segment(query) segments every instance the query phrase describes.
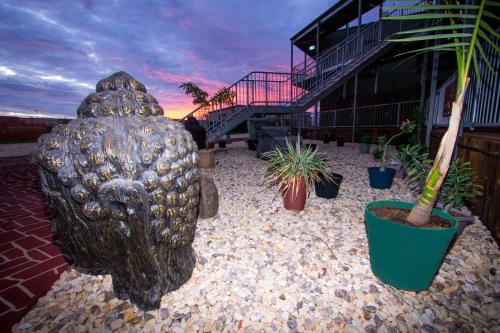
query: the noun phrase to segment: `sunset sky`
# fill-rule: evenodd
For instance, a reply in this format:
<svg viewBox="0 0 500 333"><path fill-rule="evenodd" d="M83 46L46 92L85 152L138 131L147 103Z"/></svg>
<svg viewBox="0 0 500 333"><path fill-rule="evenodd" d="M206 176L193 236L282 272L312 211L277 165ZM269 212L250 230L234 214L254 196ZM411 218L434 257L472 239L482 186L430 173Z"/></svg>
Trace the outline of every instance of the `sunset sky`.
<svg viewBox="0 0 500 333"><path fill-rule="evenodd" d="M193 109L190 98L177 87L182 81L193 81L210 92L233 83L251 71L289 71L290 37L332 5L334 1L318 0L237 0L126 1L122 0L96 1L0 1L0 115L74 117L76 109L83 98L95 89L97 81L117 71L124 70L145 84L149 92L158 99L169 117L178 118Z"/></svg>

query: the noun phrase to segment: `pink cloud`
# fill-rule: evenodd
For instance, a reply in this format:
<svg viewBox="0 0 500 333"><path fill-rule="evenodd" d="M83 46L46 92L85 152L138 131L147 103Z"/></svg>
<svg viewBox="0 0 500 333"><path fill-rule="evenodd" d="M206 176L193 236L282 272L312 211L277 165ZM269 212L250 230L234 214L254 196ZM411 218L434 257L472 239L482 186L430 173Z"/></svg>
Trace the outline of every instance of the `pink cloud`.
<svg viewBox="0 0 500 333"><path fill-rule="evenodd" d="M206 90L210 93L212 93L219 89L223 87L228 86L228 84L224 82L216 80L212 80L198 74L181 74L168 72L160 69L153 69L149 68L145 70L145 74L150 78L157 79L166 83L172 83L178 85L184 82L190 81L200 85L202 89Z"/></svg>

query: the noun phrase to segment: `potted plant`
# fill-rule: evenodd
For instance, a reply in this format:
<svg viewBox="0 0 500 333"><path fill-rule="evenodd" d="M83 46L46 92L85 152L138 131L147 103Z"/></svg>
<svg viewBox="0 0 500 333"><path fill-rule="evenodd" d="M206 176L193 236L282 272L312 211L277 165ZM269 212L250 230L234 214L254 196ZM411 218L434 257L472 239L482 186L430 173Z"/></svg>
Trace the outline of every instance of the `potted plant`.
<svg viewBox="0 0 500 333"><path fill-rule="evenodd" d="M323 143L325 144L329 144L331 140L331 136L330 133L325 133L323 137Z"/></svg>
<svg viewBox="0 0 500 333"><path fill-rule="evenodd" d="M466 227L473 221L474 217L464 215L460 210L464 205L466 200L472 200L481 195L483 187L477 184L477 179L474 174L471 167L470 162L463 162L459 159L454 159L451 163L443 184L436 207L447 213L451 213L458 222L457 233L459 236ZM399 152L400 157L405 169L413 191L416 194L423 190L432 162L428 157L429 153L427 147L419 144L402 146Z"/></svg>
<svg viewBox="0 0 500 333"><path fill-rule="evenodd" d="M467 1L455 1L451 4L424 4L395 6L390 9L413 10L421 11L411 15L384 17L390 20L436 20L431 24L424 27L401 32L396 35L404 37L388 40L397 42L434 41L443 41L412 52L416 53L429 51L442 52L452 51L456 56L457 73L455 94L448 128L442 139L436 156L425 179L423 190L419 193L417 203L411 203L396 201L381 201L368 203L365 210L365 218L372 272L382 281L398 288L415 291L427 290L438 271L448 248L457 231L457 220L450 214L433 208L438 198L450 165L457 138L464 101L470 79L469 72L473 67L477 77L480 57L488 69L494 71L481 46L481 41L493 45L496 53L500 51L496 45L499 34L483 20L484 16L495 18L489 7L497 4L493 1L480 0L471 2Z"/></svg>
<svg viewBox="0 0 500 333"><path fill-rule="evenodd" d="M385 141L385 138L379 140L379 144L380 150L382 153L381 159L381 163L380 167L369 167L368 169L370 184L371 188L382 189L387 189L391 187L396 170L394 168L390 168L386 167L387 162L386 155L387 149L389 145L396 137L413 132L415 126L414 122L406 121L400 128L400 132L392 136L389 140ZM384 144L380 146L381 141Z"/></svg>
<svg viewBox="0 0 500 333"><path fill-rule="evenodd" d="M386 142L386 136L384 135L380 135L382 136L377 137L377 145L372 154L373 154L374 159L379 160L381 160L383 153L383 148Z"/></svg>
<svg viewBox="0 0 500 333"><path fill-rule="evenodd" d="M429 158L429 154L428 147L420 144L411 145L409 144L399 146L398 154L406 174L408 177L413 193L418 194L423 188L429 170L432 162Z"/></svg>
<svg viewBox="0 0 500 333"><path fill-rule="evenodd" d="M331 180L326 179L325 175L321 173L319 180L314 182L316 196L327 199L336 198L338 194L340 186L343 180L343 176L337 173L330 172Z"/></svg>
<svg viewBox="0 0 500 333"><path fill-rule="evenodd" d="M313 143L306 143L305 146L306 148L310 148L312 150L316 150L317 146L317 144Z"/></svg>
<svg viewBox="0 0 500 333"><path fill-rule="evenodd" d="M339 147L343 147L345 142L343 137L341 136L337 137L337 141L336 139L337 145Z"/></svg>
<svg viewBox="0 0 500 333"><path fill-rule="evenodd" d="M370 136L365 133L361 132L358 139L360 144L359 147L359 152L362 154L369 154L370 148Z"/></svg>
<svg viewBox="0 0 500 333"><path fill-rule="evenodd" d="M309 148L301 149L299 137L294 146L287 138L286 141L286 148L281 148L277 146L274 151L264 153L267 159L266 173L266 177L270 186L277 185L279 190L283 197L285 210L300 211L304 209L307 197L314 181L319 181L322 175L326 181L333 181L331 173L327 164L327 160L325 155L317 153L317 149L313 150Z"/></svg>
<svg viewBox="0 0 500 333"><path fill-rule="evenodd" d="M468 225L474 220L473 216L465 215L459 210L465 206L465 201L469 201L474 199L481 195L482 191L482 187L477 183L477 179L472 170L470 162L464 162L459 159L454 159L451 164L442 186L436 207L454 216L458 223L457 231L457 235L461 234L467 225ZM406 145L401 148L399 153L410 182L413 192L417 194L424 188L426 179L431 168L431 161L428 157L428 148L419 144L413 145Z"/></svg>
<svg viewBox="0 0 500 333"><path fill-rule="evenodd" d="M248 146L248 149L252 151L256 151L257 147L257 144L258 140L253 138L249 138L247 142Z"/></svg>

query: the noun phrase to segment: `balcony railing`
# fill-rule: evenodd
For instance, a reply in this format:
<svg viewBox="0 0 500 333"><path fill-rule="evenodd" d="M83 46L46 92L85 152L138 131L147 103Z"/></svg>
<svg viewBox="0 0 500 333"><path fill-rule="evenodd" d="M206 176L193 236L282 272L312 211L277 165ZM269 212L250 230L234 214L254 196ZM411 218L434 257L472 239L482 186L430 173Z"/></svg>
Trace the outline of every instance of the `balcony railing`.
<svg viewBox="0 0 500 333"><path fill-rule="evenodd" d="M420 101L414 101L407 101L401 102L363 106L356 108L356 121L355 126L360 128L381 127L399 127L404 120L414 120L416 115L415 110L419 108ZM285 116L282 118L284 124L296 128L300 127L305 129L310 128L353 128L353 120L354 108L341 108L343 109L326 110L318 113L318 119L314 119L314 113L307 113Z"/></svg>

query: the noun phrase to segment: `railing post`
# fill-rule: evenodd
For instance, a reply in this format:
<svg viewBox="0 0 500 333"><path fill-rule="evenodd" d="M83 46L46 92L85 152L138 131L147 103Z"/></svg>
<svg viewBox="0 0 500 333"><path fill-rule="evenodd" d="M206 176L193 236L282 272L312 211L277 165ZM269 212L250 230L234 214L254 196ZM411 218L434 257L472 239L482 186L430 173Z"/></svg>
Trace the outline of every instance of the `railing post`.
<svg viewBox="0 0 500 333"><path fill-rule="evenodd" d="M398 102L397 109L397 120L396 127L399 127L400 123L400 118L401 106L401 102Z"/></svg>
<svg viewBox="0 0 500 333"><path fill-rule="evenodd" d="M347 44L346 43L343 47L342 45L341 63L340 65L341 67L342 73L344 73L344 65L345 49Z"/></svg>
<svg viewBox="0 0 500 333"><path fill-rule="evenodd" d="M265 76L265 104L267 107L268 103L268 74L266 71Z"/></svg>
<svg viewBox="0 0 500 333"><path fill-rule="evenodd" d="M334 116L333 127L336 128L337 111L338 110L334 110Z"/></svg>
<svg viewBox="0 0 500 333"><path fill-rule="evenodd" d="M360 44L360 48L361 58L364 59L364 35L365 34L361 35Z"/></svg>
<svg viewBox="0 0 500 333"><path fill-rule="evenodd" d="M247 77L246 84L246 101L247 107L250 103L249 102L249 81Z"/></svg>

